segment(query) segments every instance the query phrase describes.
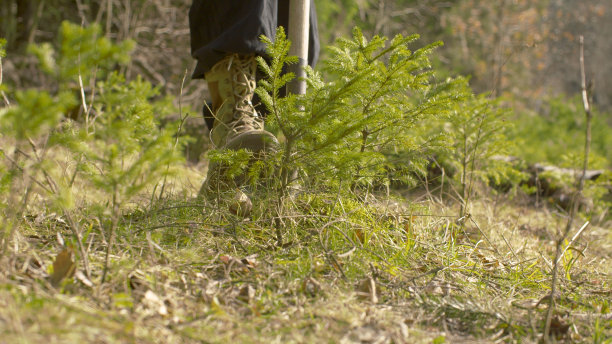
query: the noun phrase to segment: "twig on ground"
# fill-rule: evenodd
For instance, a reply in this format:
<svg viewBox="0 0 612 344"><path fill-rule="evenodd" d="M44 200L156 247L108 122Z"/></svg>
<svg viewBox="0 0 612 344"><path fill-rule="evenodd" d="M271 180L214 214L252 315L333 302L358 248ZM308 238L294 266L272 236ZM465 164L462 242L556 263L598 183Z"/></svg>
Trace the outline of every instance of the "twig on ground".
<svg viewBox="0 0 612 344"><path fill-rule="evenodd" d="M586 229L590 222L588 221L585 222L585 223L572 238L561 254L558 258L556 262L557 263L559 263L567 251L572 245L575 241L585 229Z"/></svg>
<svg viewBox="0 0 612 344"><path fill-rule="evenodd" d="M467 216L476 227L480 233L481 233L487 242L499 257L501 258L502 256L501 254L495 245L490 241L488 237L482 230L478 224L469 213Z"/></svg>
<svg viewBox="0 0 612 344"><path fill-rule="evenodd" d="M0 94L1 94L6 106L10 106L10 102L7 97L4 91L0 90ZM2 61L2 57L0 55L0 85L2 85L3 75Z"/></svg>
<svg viewBox="0 0 612 344"><path fill-rule="evenodd" d="M550 336L551 324L555 307L555 295L557 291L558 267L562 255L561 250L563 243L569 234L573 225L574 219L577 212L579 204L578 200L582 193L584 187L588 165L588 159L590 150L591 138L591 123L592 115L589 100L589 95L586 86L586 78L584 58L584 37L581 35L579 40L580 44L580 64L581 78L582 96L586 119L585 139L583 168L581 176L579 180L577 189L572 198L568 220L564 231L560 236L556 244L556 250L552 273L551 289L550 298L547 310L543 338L545 343L550 343ZM578 232L576 236L585 228L584 226Z"/></svg>

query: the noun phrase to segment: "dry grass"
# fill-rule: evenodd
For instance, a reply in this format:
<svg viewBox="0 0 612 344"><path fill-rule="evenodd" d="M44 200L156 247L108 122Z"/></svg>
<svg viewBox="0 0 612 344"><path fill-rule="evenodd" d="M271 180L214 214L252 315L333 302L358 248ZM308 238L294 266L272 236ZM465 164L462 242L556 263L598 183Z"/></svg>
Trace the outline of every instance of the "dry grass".
<svg viewBox="0 0 612 344"><path fill-rule="evenodd" d="M52 264L63 247L58 244L58 235L69 243L71 236L63 218L32 208L21 223L10 254L3 256L0 276L0 343L65 343L69 342L118 343L301 342L386 343L537 342L542 331L555 231L564 221L563 215L546 208L535 208L518 201L482 199L473 203L471 216L461 224L455 216L457 208L430 197L428 201L411 201L400 195L394 198L345 196L303 192L280 206L262 192L254 195L255 210L251 219L241 220L226 212L224 204L213 201L196 203L190 197L200 176L192 171L189 177L172 181L169 197L151 204L148 196L124 211L107 283L100 284L106 240L90 204L78 210L78 223L87 230L86 242L92 271L91 283L83 277L81 263L77 263L75 277L65 278L59 287L51 285ZM590 227L563 258L555 331L560 342L606 342L612 335L612 316L610 312L612 238L608 227L603 225ZM279 223L284 242L278 244L276 234Z"/></svg>

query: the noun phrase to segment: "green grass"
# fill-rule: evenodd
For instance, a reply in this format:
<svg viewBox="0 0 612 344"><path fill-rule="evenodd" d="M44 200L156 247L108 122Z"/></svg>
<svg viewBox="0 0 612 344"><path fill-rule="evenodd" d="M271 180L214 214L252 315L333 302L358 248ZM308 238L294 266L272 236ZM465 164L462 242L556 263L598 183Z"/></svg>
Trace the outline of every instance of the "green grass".
<svg viewBox="0 0 612 344"><path fill-rule="evenodd" d="M58 242L58 233L67 241L73 240L62 219L33 206L21 222L10 252L3 257L0 275L0 343L154 343L383 342L406 343L538 342L543 326L556 231L564 225L565 217L552 208L534 208L527 199L483 198L472 203L471 216L463 222L457 220L458 207L431 195L426 200L407 193L390 196L361 193L343 195L305 190L281 202L262 190L252 195L255 210L250 219L240 219L228 213L225 198L199 202L189 196L196 192L198 174L191 172L164 199L153 201L146 195L123 211L107 281L100 285L107 239L100 231L93 205L82 203L75 213L81 227L92 229L85 241L92 273L90 287L82 281L83 263L77 258L77 277L65 278L60 287L54 287L48 282L54 259L62 249ZM612 240L608 222L590 226L564 256L556 314L559 324L552 327L561 342L611 343L612 317L610 312Z"/></svg>

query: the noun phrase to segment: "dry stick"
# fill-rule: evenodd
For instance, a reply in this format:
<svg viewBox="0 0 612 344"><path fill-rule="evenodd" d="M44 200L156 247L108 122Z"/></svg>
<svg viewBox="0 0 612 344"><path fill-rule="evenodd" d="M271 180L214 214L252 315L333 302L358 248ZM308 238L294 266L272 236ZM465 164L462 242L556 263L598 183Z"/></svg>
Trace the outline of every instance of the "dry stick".
<svg viewBox="0 0 612 344"><path fill-rule="evenodd" d="M480 113L480 108L479 110L478 119L479 121L478 126L478 130L475 143L472 151L472 155L470 163L471 164L470 169L468 189L466 193L464 188L464 203L461 207L465 207L462 212L460 216L465 216L466 214L473 188L474 180L475 162L477 158L479 146L481 142L482 136L486 134L483 133L483 129L486 112L483 109ZM465 145L467 145L467 141L466 139ZM464 170L465 168L468 166L464 166Z"/></svg>
<svg viewBox="0 0 612 344"><path fill-rule="evenodd" d="M573 244L575 241L585 229L586 229L590 222L588 220L578 231L572 238L567 245L562 253L558 258L556 262L557 264L561 260L567 251Z"/></svg>
<svg viewBox="0 0 612 344"><path fill-rule="evenodd" d="M6 105L6 106L10 106L10 103L4 91L0 90L0 94L1 94ZM2 59L1 55L0 57L0 86L2 83L3 77Z"/></svg>
<svg viewBox="0 0 612 344"><path fill-rule="evenodd" d="M462 192L461 196L463 201L460 205L460 210L459 217L464 217L466 212L467 204L467 187L466 189L467 183L467 164L468 166L467 158L468 154L467 149L467 136L466 132L468 132L464 126L464 132L463 139L464 143L462 160L461 164L462 172L461 180Z"/></svg>
<svg viewBox="0 0 612 344"><path fill-rule="evenodd" d="M501 259L503 257L495 245L490 241L488 237L482 230L478 224L473 218L470 214L465 215L468 217L471 222L475 225L478 230L483 236L487 242L496 253Z"/></svg>
<svg viewBox="0 0 612 344"><path fill-rule="evenodd" d="M85 94L82 77L80 72L79 71L78 77L80 92L81 99L83 108L86 114L89 110L88 106L87 106ZM80 53L79 55L79 61L80 59Z"/></svg>
<svg viewBox="0 0 612 344"><path fill-rule="evenodd" d="M70 228L77 241L77 244L86 275L87 278L91 280L91 270L89 265L88 254L88 250L86 250L83 244L83 239L78 227L77 222L73 219L71 214L69 210L63 208L63 213L66 218Z"/></svg>
<svg viewBox="0 0 612 344"><path fill-rule="evenodd" d="M590 150L591 138L591 123L592 115L586 85L586 80L584 58L584 38L581 34L580 39L580 59L581 83L583 103L586 117L586 128L585 137L584 158L582 174L579 180L578 187L572 198L572 202L569 217L564 231L557 242L552 274L551 290L544 331L544 342L549 344L550 340L549 336L552 318L555 307L555 295L557 291L558 267L560 259L562 255L561 248L571 229L573 224L575 215L578 209L578 199L582 194L585 182L585 178L588 167L588 159ZM576 238L585 227L584 225L575 236Z"/></svg>
<svg viewBox="0 0 612 344"><path fill-rule="evenodd" d="M104 284L109 269L110 257L110 253L115 240L116 232L116 228L118 223L119 211L119 205L117 201L117 195L116 189L113 194L112 207L112 214L111 225L108 242L105 255L105 261L102 275L100 284Z"/></svg>
<svg viewBox="0 0 612 344"><path fill-rule="evenodd" d="M105 34L107 38L110 38L110 34L112 21L112 16L113 4L112 0L107 0L106 2L107 6L106 15L107 13L106 21Z"/></svg>

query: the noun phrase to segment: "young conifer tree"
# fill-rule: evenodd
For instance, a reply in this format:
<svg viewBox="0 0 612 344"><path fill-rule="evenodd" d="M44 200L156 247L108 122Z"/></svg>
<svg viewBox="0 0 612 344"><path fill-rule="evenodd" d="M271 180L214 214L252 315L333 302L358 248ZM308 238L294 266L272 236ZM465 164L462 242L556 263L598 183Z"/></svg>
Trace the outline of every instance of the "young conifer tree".
<svg viewBox="0 0 612 344"><path fill-rule="evenodd" d="M416 140L409 135L409 129L447 112L465 93L453 79L435 85L429 56L440 43L427 45L415 51L410 50L408 46L418 40L418 34L407 37L399 35L390 40L377 35L368 41L358 28L353 29L353 39L340 39L331 47L329 60L324 62L323 70L329 81L324 80L320 73L306 67L308 90L305 95L294 95L280 96L280 91L295 75L284 72L284 66L295 62L295 58L288 55L290 43L286 38L283 29L279 28L274 41L262 36L271 58L269 63L263 58L257 59L265 77L256 91L269 112L268 125L282 136L282 150L279 158L281 181L280 189L284 190L293 182L291 170L299 169L309 185L346 186L387 181L389 170L404 168L390 157L390 152L414 149Z"/></svg>
<svg viewBox="0 0 612 344"><path fill-rule="evenodd" d="M170 123L162 127L159 122L160 118L174 111L168 99L158 100L159 90L140 78L129 82L116 70L118 66L126 64L133 44L129 41L115 44L103 36L99 25L85 27L65 22L61 26L56 47L50 44L32 45L28 50L38 58L39 67L47 78L42 90L15 91L15 104L0 111L0 129L10 140L1 140L2 152L20 152L19 158L3 155L2 167L22 177L4 181L2 201L10 200L19 195L18 190L36 190L51 209L56 209L66 217L73 230L77 244L82 249L82 238L77 221L72 221L71 210L77 206L73 199L80 198L99 210L98 215L107 239L106 261L102 281L106 276L110 253L122 213L123 206L173 170L170 166L182 160L180 147L176 147L176 125ZM14 211L10 214L5 212L2 224L5 242L20 213ZM94 190L95 198L76 194L80 191L75 185L84 185ZM27 194L22 196L14 204L27 204ZM63 170L57 170L54 166L70 166Z"/></svg>

